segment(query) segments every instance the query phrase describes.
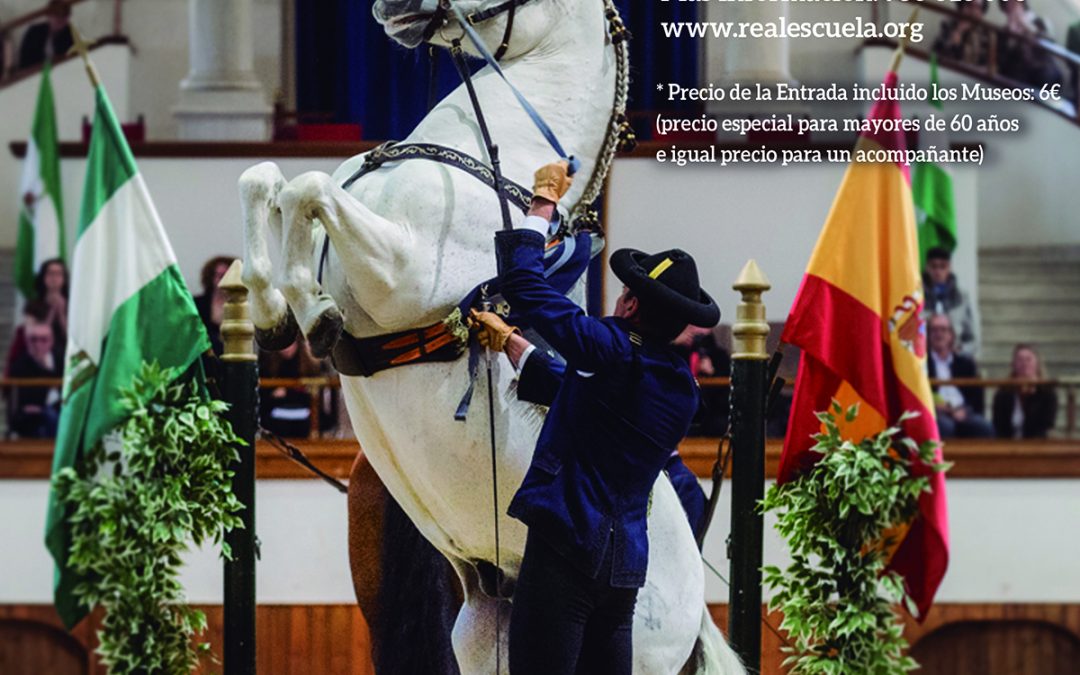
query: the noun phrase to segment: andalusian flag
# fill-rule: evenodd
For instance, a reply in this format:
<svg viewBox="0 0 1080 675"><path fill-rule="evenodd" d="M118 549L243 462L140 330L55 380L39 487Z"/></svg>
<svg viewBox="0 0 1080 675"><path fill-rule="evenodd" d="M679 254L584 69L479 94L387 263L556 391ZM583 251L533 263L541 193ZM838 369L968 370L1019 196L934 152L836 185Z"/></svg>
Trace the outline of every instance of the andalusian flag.
<svg viewBox="0 0 1080 675"><path fill-rule="evenodd" d="M938 246L952 252L957 246L957 225L953 193L952 175L948 167L930 163L914 163L911 174L911 184L918 227L920 264L925 265L927 251ZM944 132L928 132L924 130L920 134L920 146L926 148L933 144L940 148L948 148L948 135ZM931 84L939 84L936 54L931 54ZM944 105L935 97L930 103L940 111Z"/></svg>
<svg viewBox="0 0 1080 675"><path fill-rule="evenodd" d="M31 134L28 142L20 190L21 200L14 268L15 284L25 298L32 298L35 292L34 281L37 270L46 259L66 257L65 234L62 200L57 126L50 72L50 67L47 63L43 69Z"/></svg>
<svg viewBox="0 0 1080 675"><path fill-rule="evenodd" d="M186 370L209 346L205 330L177 265L175 255L104 90L99 85L96 92L96 106L78 234L74 250L63 405L52 473L77 465L84 449L93 446L125 419L118 392L130 386L143 361L155 360L164 366ZM70 542L64 512L55 495L50 495L45 542L57 564L54 592L56 608L69 628L86 614L71 593L77 580L64 568Z"/></svg>
<svg viewBox="0 0 1080 675"><path fill-rule="evenodd" d="M790 421L777 480L787 482L816 462L811 436L822 429L814 411L827 410L834 397L844 406L861 403L858 419L842 431L856 440L883 430L908 410L922 413L904 423L903 431L917 443L939 438L926 366L926 341L922 318L923 297L909 176L905 166L892 163L853 163L849 166L815 248L783 334L783 341L802 348ZM929 608L948 563L948 534L944 475L922 468L920 475L929 475L932 492L921 495L920 514L893 556L891 567L904 576L922 617ZM856 150L904 150L905 137L901 134L862 135ZM897 102L877 102L870 118L901 119ZM897 75L891 72L884 83L891 89L897 87Z"/></svg>

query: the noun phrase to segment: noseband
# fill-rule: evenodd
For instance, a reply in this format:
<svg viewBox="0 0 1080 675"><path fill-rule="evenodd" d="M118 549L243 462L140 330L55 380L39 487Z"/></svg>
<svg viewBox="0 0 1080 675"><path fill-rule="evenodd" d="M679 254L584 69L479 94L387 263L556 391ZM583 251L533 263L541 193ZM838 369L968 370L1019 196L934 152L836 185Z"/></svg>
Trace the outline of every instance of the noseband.
<svg viewBox="0 0 1080 675"><path fill-rule="evenodd" d="M517 8L532 0L508 0L488 9L476 11L464 16L470 26L476 26L507 12L507 22L502 39L494 54L495 60L501 60L505 55L509 47ZM451 16L451 0L438 0L438 4L424 32L423 37L424 42L430 41L437 31L448 23Z"/></svg>

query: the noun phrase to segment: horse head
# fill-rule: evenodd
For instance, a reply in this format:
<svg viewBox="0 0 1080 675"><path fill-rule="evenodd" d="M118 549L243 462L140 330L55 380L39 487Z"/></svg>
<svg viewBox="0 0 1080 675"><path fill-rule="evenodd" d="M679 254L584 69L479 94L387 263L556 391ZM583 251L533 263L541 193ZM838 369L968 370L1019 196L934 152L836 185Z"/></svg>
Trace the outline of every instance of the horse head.
<svg viewBox="0 0 1080 675"><path fill-rule="evenodd" d="M372 13L390 38L410 49L425 43L448 48L454 40L462 38L464 34L454 10L458 10L499 58L513 58L529 52L545 38L553 34L567 15L567 0L375 0ZM468 40L462 39L462 47L476 55Z"/></svg>

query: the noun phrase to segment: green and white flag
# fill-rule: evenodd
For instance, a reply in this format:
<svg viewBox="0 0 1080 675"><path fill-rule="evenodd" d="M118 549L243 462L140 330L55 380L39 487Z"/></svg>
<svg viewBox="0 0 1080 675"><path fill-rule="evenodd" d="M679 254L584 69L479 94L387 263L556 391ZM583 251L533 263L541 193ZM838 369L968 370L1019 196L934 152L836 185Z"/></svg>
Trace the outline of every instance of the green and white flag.
<svg viewBox="0 0 1080 675"><path fill-rule="evenodd" d="M42 73L32 130L28 142L20 190L20 205L16 251L14 262L15 284L25 299L35 295L34 282L36 272L44 260L66 257L64 218L62 200L57 126L50 67L47 63Z"/></svg>
<svg viewBox="0 0 1080 675"><path fill-rule="evenodd" d="M916 216L921 265L925 266L927 253L931 248L940 247L952 252L957 246L957 230L951 170L947 167L931 163L914 163L911 173L911 186ZM920 133L920 148L926 148L935 144L939 149L948 147L948 136L943 132L928 132L924 130ZM939 81L936 55L931 55L931 82L936 86ZM944 110L941 101L935 98L930 103L940 111Z"/></svg>
<svg viewBox="0 0 1080 675"><path fill-rule="evenodd" d="M157 360L163 366L186 370L209 346L209 341L160 220L104 90L99 85L96 92L95 120L87 158L87 172L73 261L63 402L52 473L77 465L85 448L92 447L125 419L118 392L130 386L143 361ZM70 538L65 511L53 492L49 501L45 542L55 561L54 600L60 616L70 628L84 616L88 608L80 607L72 593L77 581L66 567Z"/></svg>

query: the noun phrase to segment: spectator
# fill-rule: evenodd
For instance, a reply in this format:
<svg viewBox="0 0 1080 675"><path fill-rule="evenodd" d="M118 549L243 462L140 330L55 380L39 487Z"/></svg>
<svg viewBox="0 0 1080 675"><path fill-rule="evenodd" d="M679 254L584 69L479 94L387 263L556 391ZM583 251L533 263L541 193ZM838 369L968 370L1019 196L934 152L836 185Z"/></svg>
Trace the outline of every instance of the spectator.
<svg viewBox="0 0 1080 675"><path fill-rule="evenodd" d="M47 61L51 62L57 58L65 56L74 44L70 23L71 7L63 0L52 0L47 7L47 20L31 25L23 36L20 48L19 69L26 69L41 65Z"/></svg>
<svg viewBox="0 0 1080 675"><path fill-rule="evenodd" d="M712 329L689 326L672 343L674 348L688 361L692 373L696 379L711 377L730 377L730 353L718 344ZM730 388L726 387L703 387L701 391L701 406L692 424L689 435L694 436L719 436L725 433L727 426Z"/></svg>
<svg viewBox="0 0 1080 675"><path fill-rule="evenodd" d="M990 61L991 41L990 30L981 27L977 24L984 16L988 8L987 0L971 0L960 4L957 10L957 18L944 21L941 25L941 31L932 49L940 56L950 60L983 67L987 66Z"/></svg>
<svg viewBox="0 0 1080 675"><path fill-rule="evenodd" d="M32 300L24 305L22 313L22 323L16 327L9 349L5 363L4 372L10 378L14 362L24 359L28 351L28 345L25 333L25 327L31 323L38 323L48 325L52 325L49 319L50 307L42 300ZM61 343L55 339L55 328L53 329L54 341L53 353L54 359L62 373L63 368L66 343Z"/></svg>
<svg viewBox="0 0 1080 675"><path fill-rule="evenodd" d="M45 320L53 327L55 342L63 349L67 341L68 310L69 288L70 279L68 270L63 260L59 258L52 258L42 263L35 278L35 297L45 303L48 313Z"/></svg>
<svg viewBox="0 0 1080 675"><path fill-rule="evenodd" d="M995 395L993 401L993 425L998 438L1045 438L1055 423L1057 411L1057 397L1053 387L1033 383L1046 378L1045 372L1039 355L1031 345L1019 344L1014 349L1010 379L1031 381L1032 383L1002 388Z"/></svg>
<svg viewBox="0 0 1080 675"><path fill-rule="evenodd" d="M927 252L927 260L923 280L926 297L924 312L924 318L937 314L947 314L952 325L958 332L957 351L967 357L974 359L979 353L979 333L972 305L967 294L959 288L956 278L951 269L951 253L944 248L934 247Z"/></svg>
<svg viewBox="0 0 1080 675"><path fill-rule="evenodd" d="M60 395L57 387L16 387L9 399L9 417L11 430L20 437L33 438L55 438L59 414ZM10 378L43 379L62 377L62 369L53 352L55 342L51 324L30 319L21 326L26 342L26 352L11 364Z"/></svg>
<svg viewBox="0 0 1080 675"><path fill-rule="evenodd" d="M225 301L225 295L219 288L220 281L236 258L229 256L217 256L208 260L201 269L200 277L203 293L194 298L195 304L201 318L206 328L214 354L220 356L223 350L220 329Z"/></svg>
<svg viewBox="0 0 1080 675"><path fill-rule="evenodd" d="M263 390L260 399L260 422L263 427L283 437L307 438L311 429L312 394L305 386L291 387L277 387ZM280 352L260 352L260 377L265 378L303 378L318 377L324 375L320 362L312 356L306 342L299 340ZM336 418L330 399L318 402L319 419L317 428L321 430L332 425Z"/></svg>
<svg viewBox="0 0 1080 675"><path fill-rule="evenodd" d="M957 387L952 385L934 386L935 407L939 431L942 438L985 438L993 435L993 430L984 417L984 399L982 387L974 386ZM929 340L931 352L927 360L929 375L932 379L947 380L958 378L973 378L978 376L975 360L955 351L955 334L948 314L935 314L928 320Z"/></svg>
<svg viewBox="0 0 1080 675"><path fill-rule="evenodd" d="M1001 0L1001 9L1006 15L1005 33L998 44L998 66L1001 74L1012 79L1037 87L1047 84L1061 83L1063 79L1062 73L1055 63L1052 56L1033 41L1050 41L1051 30L1049 24L1031 10L1031 0Z"/></svg>

